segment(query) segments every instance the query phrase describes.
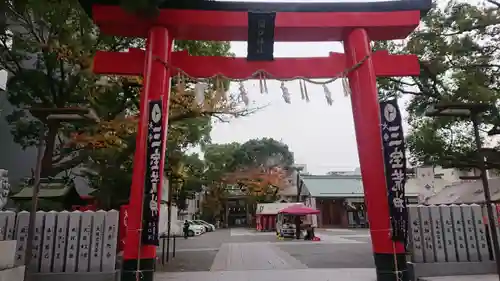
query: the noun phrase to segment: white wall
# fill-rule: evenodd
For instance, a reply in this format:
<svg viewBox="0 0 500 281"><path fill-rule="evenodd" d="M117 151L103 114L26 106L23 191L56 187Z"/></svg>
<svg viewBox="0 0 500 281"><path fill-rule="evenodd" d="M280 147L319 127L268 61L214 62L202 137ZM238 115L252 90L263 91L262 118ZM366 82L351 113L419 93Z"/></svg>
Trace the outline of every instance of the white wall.
<svg viewBox="0 0 500 281"><path fill-rule="evenodd" d="M168 225L168 208L167 204L161 204L160 218L159 225L159 230L160 234L167 233ZM172 206L171 209L171 234L181 234L181 230L178 217L178 210L177 206Z"/></svg>
<svg viewBox="0 0 500 281"><path fill-rule="evenodd" d="M181 211L181 215L179 217L180 220L193 219L193 217L196 213L201 212L201 210L204 198L204 193L202 192L198 192L200 193L196 193L192 199L186 199L186 209Z"/></svg>
<svg viewBox="0 0 500 281"><path fill-rule="evenodd" d="M435 174L441 174L443 179L447 181L452 183L461 181L460 177L465 176L473 176L479 173L477 172L479 171L469 170L449 169L445 169L441 167L438 166L434 168L435 170Z"/></svg>
<svg viewBox="0 0 500 281"><path fill-rule="evenodd" d="M428 198L438 193L447 187L455 183L462 182L460 177L467 176L473 176L478 174L478 171L472 170L462 170L449 168L445 169L439 166L434 167L419 167L415 168L415 176L407 180L406 189L407 193L419 193L419 202L424 202L426 198ZM498 177L498 173L490 173L490 178Z"/></svg>
<svg viewBox="0 0 500 281"><path fill-rule="evenodd" d="M315 209L317 208L316 202L316 198L312 197L308 197L305 202L305 205L310 208ZM318 225L318 215L312 215L312 225L313 227L317 227Z"/></svg>

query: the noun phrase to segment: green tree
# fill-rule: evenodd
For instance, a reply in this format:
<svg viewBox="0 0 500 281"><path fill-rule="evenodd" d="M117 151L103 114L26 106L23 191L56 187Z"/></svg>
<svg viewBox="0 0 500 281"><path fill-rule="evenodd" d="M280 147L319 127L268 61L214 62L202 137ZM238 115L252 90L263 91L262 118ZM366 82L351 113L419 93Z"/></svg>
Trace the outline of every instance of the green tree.
<svg viewBox="0 0 500 281"><path fill-rule="evenodd" d="M132 12L136 12L145 16L151 17L157 15L159 11L159 7L170 2L180 2L184 0L121 0L121 5L127 10ZM208 1L214 1L212 0L190 0L188 4L198 3L202 3ZM184 1L187 2L189 1Z"/></svg>
<svg viewBox="0 0 500 281"><path fill-rule="evenodd" d="M114 207L127 199L131 180L139 98L139 87L141 79L108 76L103 78L92 74L90 68L95 50L118 51L145 45L143 39L120 38L102 35L85 13L77 1L26 0L21 5L7 0L2 7L8 20L0 35L0 67L9 71L7 98L17 108L7 118L10 124L14 140L25 148L36 145L40 130L47 130L44 139L47 147L43 155L42 176L54 176L75 167L81 168L81 175L88 177L104 207ZM222 90L227 90L228 81L210 81L206 94L206 101L203 105L193 104L192 84L196 81L186 81L185 93L180 93L177 88L178 81L174 81L170 99L169 132L166 166L169 177L175 177L175 172L185 159L184 152L191 147L209 142L212 116L227 122L229 116L244 116L254 111L241 106L236 97L230 96L222 100L215 100L216 85L224 84ZM57 108L78 107L94 108L102 121L98 124L73 124L33 119L25 109L31 107ZM178 41L175 50L187 50L194 55L229 55L229 42Z"/></svg>
<svg viewBox="0 0 500 281"><path fill-rule="evenodd" d="M204 161L205 169L203 178L207 194L206 199L203 204L203 212L205 218L212 219L221 218L223 209L225 205L228 194L227 185L223 180L224 175L232 171L234 157L234 153L240 148L241 144L234 142L233 143L221 144L212 144L206 145L203 149Z"/></svg>
<svg viewBox="0 0 500 281"><path fill-rule="evenodd" d="M260 166L274 166L289 167L293 165L294 161L294 156L287 145L280 141L275 140L271 138L264 138L260 139L253 139L248 141L241 145L239 149L234 153L235 158L234 163L236 167L246 167L251 166L255 167Z"/></svg>
<svg viewBox="0 0 500 281"><path fill-rule="evenodd" d="M464 154L473 150L471 123L455 118L430 118L424 116L425 110L429 105L440 102L478 102L496 105L500 96L499 87L499 66L497 62L499 55L498 46L500 42L497 35L500 22L498 14L499 5L477 5L450 0L444 9L434 8L422 19L421 28L412 34L403 42L378 42L375 48L386 48L394 52L417 54L420 60L421 76L397 79L393 78L379 79L378 83L382 98L405 95L411 95L407 108L409 114L408 121L411 129L407 138L412 164L445 164L449 156Z"/></svg>
<svg viewBox="0 0 500 281"><path fill-rule="evenodd" d="M256 202L273 202L276 200L278 191L283 188L288 184L287 178L289 174L288 170L294 162L293 154L289 149L287 145L271 138L264 138L260 139L253 139L241 144L237 143L221 144L215 144L207 146L204 150L206 184L208 187L208 198L205 205L206 210L217 217L222 210L231 189L239 190L240 193L245 195L250 207L254 206Z"/></svg>
<svg viewBox="0 0 500 281"><path fill-rule="evenodd" d="M72 132L86 130L94 126L75 123L70 124L57 121L39 120L33 118L25 109L34 107L53 108L83 107L96 109L100 115L108 119L121 114L124 108L129 105L131 96L137 95L137 89L127 86L123 79L114 79L113 87L101 87L95 83L97 78L89 72L91 58L97 49L114 51L118 51L131 46L140 46L142 41L135 39L126 39L102 36L75 0L63 1L36 0L38 1L26 1L26 5L14 7L11 1L5 1L4 8L8 21L0 37L0 67L9 71L8 90L8 101L17 108L5 118L10 123L13 139L24 148L35 145L39 141L40 131L46 130L44 139L46 146L42 162L42 176L55 176L61 172L79 165L88 157L88 151L79 147L70 147L65 144ZM112 99L114 107L103 108L95 100Z"/></svg>
<svg viewBox="0 0 500 281"><path fill-rule="evenodd" d="M234 168L234 155L240 148L242 144L235 142L231 143L223 144L212 144L205 146L203 150L205 166L206 168L205 177L208 183L219 182L225 173L231 172Z"/></svg>

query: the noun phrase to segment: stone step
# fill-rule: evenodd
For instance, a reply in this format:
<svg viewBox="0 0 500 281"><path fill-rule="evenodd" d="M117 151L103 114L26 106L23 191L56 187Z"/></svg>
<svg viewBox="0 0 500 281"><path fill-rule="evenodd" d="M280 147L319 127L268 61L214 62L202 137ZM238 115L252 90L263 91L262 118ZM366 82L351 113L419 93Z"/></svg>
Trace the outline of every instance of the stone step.
<svg viewBox="0 0 500 281"><path fill-rule="evenodd" d="M10 241L0 241L0 270L13 268L14 266L16 249L17 241L13 240L8 240Z"/></svg>
<svg viewBox="0 0 500 281"><path fill-rule="evenodd" d="M17 267L0 270L0 281L24 281L25 267L23 266L19 266Z"/></svg>

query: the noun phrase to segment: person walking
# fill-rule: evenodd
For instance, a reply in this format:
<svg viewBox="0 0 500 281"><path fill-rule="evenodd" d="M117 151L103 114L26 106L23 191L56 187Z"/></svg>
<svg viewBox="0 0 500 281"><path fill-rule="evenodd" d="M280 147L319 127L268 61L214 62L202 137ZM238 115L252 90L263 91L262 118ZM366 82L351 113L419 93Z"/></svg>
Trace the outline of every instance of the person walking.
<svg viewBox="0 0 500 281"><path fill-rule="evenodd" d="M184 238L187 239L188 239L189 225L189 223L186 219L183 226L183 230Z"/></svg>

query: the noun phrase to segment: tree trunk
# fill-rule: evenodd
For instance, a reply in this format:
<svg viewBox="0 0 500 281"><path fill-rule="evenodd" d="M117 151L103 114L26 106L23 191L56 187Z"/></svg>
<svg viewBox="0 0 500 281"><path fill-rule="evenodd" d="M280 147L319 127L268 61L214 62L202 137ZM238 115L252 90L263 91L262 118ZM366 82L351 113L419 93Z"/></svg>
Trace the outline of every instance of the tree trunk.
<svg viewBox="0 0 500 281"><path fill-rule="evenodd" d="M52 176L56 176L52 174L52 165L53 165L52 161L55 148L56 137L57 137L59 126L59 122L52 122L48 124L48 130L45 139L45 147L44 154L42 159L41 172L41 178Z"/></svg>

